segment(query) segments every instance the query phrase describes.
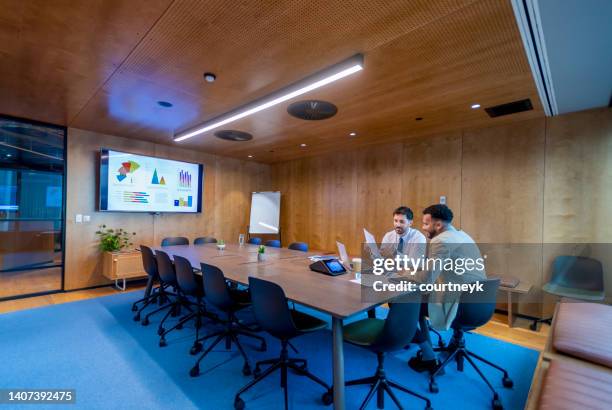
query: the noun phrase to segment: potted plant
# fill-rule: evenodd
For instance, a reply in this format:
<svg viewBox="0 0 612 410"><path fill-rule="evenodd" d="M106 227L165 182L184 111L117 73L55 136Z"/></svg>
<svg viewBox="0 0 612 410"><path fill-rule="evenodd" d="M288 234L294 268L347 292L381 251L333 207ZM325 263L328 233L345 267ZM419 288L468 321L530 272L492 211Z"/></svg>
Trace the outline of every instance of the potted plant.
<svg viewBox="0 0 612 410"><path fill-rule="evenodd" d="M264 245L260 245L258 249L257 258L259 263L260 262L265 261L265 247Z"/></svg>
<svg viewBox="0 0 612 410"><path fill-rule="evenodd" d="M218 250L224 250L226 245L225 244L224 240L218 240L217 242L217 246Z"/></svg>
<svg viewBox="0 0 612 410"><path fill-rule="evenodd" d="M98 236L100 242L99 246L102 251L113 252L118 252L134 244L131 241L131 237L136 235L136 232L129 233L121 228L117 229L107 228L106 225L100 225L99 230L95 232Z"/></svg>

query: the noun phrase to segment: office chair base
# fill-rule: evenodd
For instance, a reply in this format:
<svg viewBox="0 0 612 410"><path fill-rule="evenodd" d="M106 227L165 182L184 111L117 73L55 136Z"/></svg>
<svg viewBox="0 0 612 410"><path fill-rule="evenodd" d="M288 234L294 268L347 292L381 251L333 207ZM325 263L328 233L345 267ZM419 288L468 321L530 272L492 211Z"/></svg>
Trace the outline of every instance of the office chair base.
<svg viewBox="0 0 612 410"><path fill-rule="evenodd" d="M537 331L538 325L538 323L545 323L549 325L549 327L552 323L552 317L548 318L540 319L534 319L532 323L530 325L530 330L535 331Z"/></svg>
<svg viewBox="0 0 612 410"><path fill-rule="evenodd" d="M468 350L465 346L464 332L460 330L455 330L453 337L446 351L450 353L445 359L438 369L430 376L429 391L433 393L438 393L439 389L435 380L436 376L440 375L443 370L452 360L456 361L458 371L463 371L464 363L465 359L474 368L480 377L486 384L493 394L492 406L494 410L502 410L503 408L498 394L489 381L476 364L473 359L475 359L496 369L503 372L502 383L505 388L513 388L513 382L510 378L506 370L499 366Z"/></svg>
<svg viewBox="0 0 612 410"><path fill-rule="evenodd" d="M251 367L247 356L241 344L238 339L238 335L249 337L260 341L260 349L266 349L265 339L248 331L235 327L233 324L234 317L230 316L229 320L226 324L226 328L224 330L218 331L196 340L192 349L197 348L197 345L204 341L214 337L217 337L214 341L197 360L194 366L190 371L190 377L196 377L200 374L199 364L215 346L223 340L225 341L226 350L230 349L232 343L236 345L244 360L244 363L242 371L243 375L247 376L252 374Z"/></svg>
<svg viewBox="0 0 612 410"><path fill-rule="evenodd" d="M324 382L316 376L307 370L307 363L305 359L293 358L288 357L287 347L289 342L283 339L280 357L272 359L268 359L257 362L253 373L255 377L253 380L239 390L235 397L234 404L235 410L243 410L245 407L245 401L239 396L277 370L281 371L281 387L284 391L285 409L288 409L288 395L287 376L288 370L292 370L299 375L304 376L327 389L326 395L331 392L331 388ZM262 365L270 366L261 373L261 368Z"/></svg>
<svg viewBox="0 0 612 410"><path fill-rule="evenodd" d="M426 402L425 410L433 410L430 400L426 397L414 392L394 381L387 379L384 368L384 361L385 355L382 353L377 353L378 363L378 367L375 375L369 377L348 381L345 384L346 387L358 385L370 385L371 387L368 394L361 406L359 410L364 410L376 394L377 400L377 409L384 409L384 394L387 393L399 409L402 410L403 406L396 396L392 389L393 388L418 398ZM322 397L325 404L330 404L333 400L333 389L331 395Z"/></svg>

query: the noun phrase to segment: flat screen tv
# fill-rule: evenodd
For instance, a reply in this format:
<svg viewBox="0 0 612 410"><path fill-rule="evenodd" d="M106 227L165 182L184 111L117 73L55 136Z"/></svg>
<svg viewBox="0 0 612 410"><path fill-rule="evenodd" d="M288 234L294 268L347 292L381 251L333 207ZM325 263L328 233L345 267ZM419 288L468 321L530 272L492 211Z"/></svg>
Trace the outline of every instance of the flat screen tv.
<svg viewBox="0 0 612 410"><path fill-rule="evenodd" d="M200 213L202 208L203 164L185 162L105 149L101 149L100 160L99 211L141 212L160 213L164 212L183 213Z"/></svg>

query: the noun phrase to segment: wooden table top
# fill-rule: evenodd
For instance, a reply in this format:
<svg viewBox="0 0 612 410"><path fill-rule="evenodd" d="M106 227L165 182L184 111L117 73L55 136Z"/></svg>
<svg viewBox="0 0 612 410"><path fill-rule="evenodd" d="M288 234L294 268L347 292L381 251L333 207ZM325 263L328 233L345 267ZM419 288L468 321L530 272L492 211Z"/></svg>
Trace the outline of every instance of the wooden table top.
<svg viewBox="0 0 612 410"><path fill-rule="evenodd" d="M374 302L362 302L361 285L350 281L355 276L351 273L333 277L309 270L310 261L307 257L316 254L312 252L303 252L281 248L266 247L266 260L262 262L257 261L258 246L247 244L240 246L236 244L226 244L226 248L221 251L217 249L216 244L189 245L157 247L153 250L161 250L171 255L178 255L187 258L195 268L200 269L201 262L216 266L223 271L226 278L237 283L248 284L248 276L258 277L276 283L282 287L288 299L339 318L346 318L391 300L389 296L383 294Z"/></svg>

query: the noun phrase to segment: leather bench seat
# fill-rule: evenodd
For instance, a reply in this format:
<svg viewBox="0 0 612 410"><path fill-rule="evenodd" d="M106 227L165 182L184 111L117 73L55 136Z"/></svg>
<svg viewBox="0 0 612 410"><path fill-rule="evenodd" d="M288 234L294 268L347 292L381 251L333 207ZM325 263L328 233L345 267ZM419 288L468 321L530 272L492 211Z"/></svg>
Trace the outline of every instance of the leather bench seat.
<svg viewBox="0 0 612 410"><path fill-rule="evenodd" d="M608 410L612 401L612 373L606 370L558 360L552 360L548 368L539 401L539 409L561 410L594 409Z"/></svg>
<svg viewBox="0 0 612 410"><path fill-rule="evenodd" d="M612 368L612 306L592 303L561 303L555 321L552 342L554 348L557 352L569 355L601 365Z"/></svg>

